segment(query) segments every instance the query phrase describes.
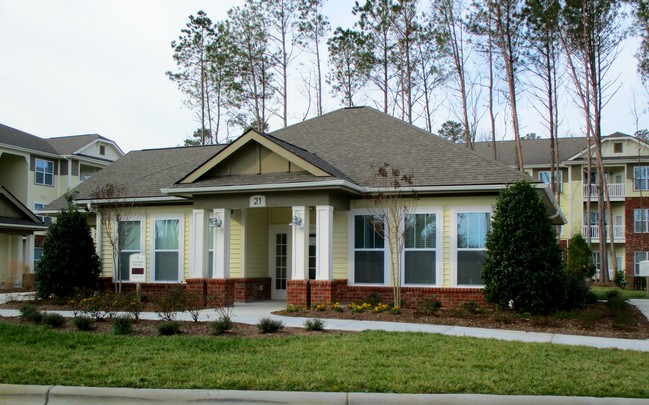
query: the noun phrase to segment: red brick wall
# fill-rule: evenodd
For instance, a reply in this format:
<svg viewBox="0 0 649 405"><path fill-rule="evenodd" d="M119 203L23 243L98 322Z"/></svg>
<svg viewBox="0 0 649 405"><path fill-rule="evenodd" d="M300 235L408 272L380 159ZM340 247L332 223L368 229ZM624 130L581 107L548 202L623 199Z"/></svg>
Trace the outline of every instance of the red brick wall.
<svg viewBox="0 0 649 405"><path fill-rule="evenodd" d="M625 200L625 252L624 265L627 281L632 282L634 274L634 252L639 251L649 251L649 233L634 233L634 210L642 208L645 209L649 209L649 197L645 198L633 197L627 197Z"/></svg>
<svg viewBox="0 0 649 405"><path fill-rule="evenodd" d="M205 283L206 285L206 300L208 304L212 303L222 306L233 306L235 301L235 282L231 279L206 279Z"/></svg>
<svg viewBox="0 0 649 405"><path fill-rule="evenodd" d="M144 296L149 298L162 295L170 288L176 287L187 288L186 283L140 283L141 290ZM110 277L101 278L104 290L115 291L115 284ZM123 282L121 290L124 293L132 292L136 291L137 283Z"/></svg>
<svg viewBox="0 0 649 405"><path fill-rule="evenodd" d="M248 302L264 300L271 300L271 278L267 277L265 278L245 278L231 279L234 283L234 298L235 302Z"/></svg>
<svg viewBox="0 0 649 405"><path fill-rule="evenodd" d="M301 307L310 306L312 301L310 295L309 280L287 280L287 305L291 305Z"/></svg>
<svg viewBox="0 0 649 405"><path fill-rule="evenodd" d="M338 297L339 291L344 289L347 285L347 280L309 280L310 294L310 304L339 302L340 300Z"/></svg>

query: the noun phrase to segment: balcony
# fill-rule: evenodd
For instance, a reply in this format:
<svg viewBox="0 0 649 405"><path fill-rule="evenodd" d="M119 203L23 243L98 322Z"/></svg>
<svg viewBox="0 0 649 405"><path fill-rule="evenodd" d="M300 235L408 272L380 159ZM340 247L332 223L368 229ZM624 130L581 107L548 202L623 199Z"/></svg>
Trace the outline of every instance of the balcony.
<svg viewBox="0 0 649 405"><path fill-rule="evenodd" d="M588 239L589 234L590 236L591 242L596 243L599 241L600 232L599 231L599 226L590 226L590 233L588 230L588 226L584 226L582 235L583 235L585 239ZM625 240L625 230L623 225L614 225L613 228L614 242L619 242L623 243ZM607 242L610 242L610 239L607 234ZM608 231L608 225L607 228Z"/></svg>
<svg viewBox="0 0 649 405"><path fill-rule="evenodd" d="M626 183L608 183L607 186L608 191L611 201L623 201L625 197L626 193ZM596 184L592 184L588 185L583 185L583 197L585 201L586 200L590 191L591 201L597 202L597 188L598 188Z"/></svg>

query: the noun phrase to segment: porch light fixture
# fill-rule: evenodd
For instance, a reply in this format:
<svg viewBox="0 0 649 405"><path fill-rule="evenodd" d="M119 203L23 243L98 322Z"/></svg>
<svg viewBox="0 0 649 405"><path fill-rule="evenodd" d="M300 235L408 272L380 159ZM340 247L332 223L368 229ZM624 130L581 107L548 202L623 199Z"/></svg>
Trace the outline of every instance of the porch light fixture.
<svg viewBox="0 0 649 405"><path fill-rule="evenodd" d="M288 224L290 225L288 226L293 226L298 227L302 226L302 218L298 215L300 214L297 214L292 217L292 222Z"/></svg>
<svg viewBox="0 0 649 405"><path fill-rule="evenodd" d="M222 219L218 216L214 218L210 218L209 223L210 227L214 228L218 228L222 227L223 223Z"/></svg>

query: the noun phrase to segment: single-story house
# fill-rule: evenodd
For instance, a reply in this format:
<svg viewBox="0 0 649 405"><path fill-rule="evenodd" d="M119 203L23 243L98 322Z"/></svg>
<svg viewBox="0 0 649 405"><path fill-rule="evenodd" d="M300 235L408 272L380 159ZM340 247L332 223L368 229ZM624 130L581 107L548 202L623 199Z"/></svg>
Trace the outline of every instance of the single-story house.
<svg viewBox="0 0 649 405"><path fill-rule="evenodd" d="M434 294L447 306L469 301L482 302L480 271L493 207L501 188L529 176L512 169L367 106L341 109L267 134L249 130L230 144L196 147L182 147L131 152L79 186L76 201L91 213L107 201L92 198L92 192L110 182L124 188L122 200L133 204L123 225L134 232L118 259L123 285L130 286L127 257L136 252L145 256L143 290L158 291L182 282L187 288L218 297L227 303L265 299L285 300L295 306L329 302L347 302L376 293L391 303L390 249L376 228L376 204L370 196L379 187L372 180L378 168L385 163L412 175L412 188L418 196L406 234L402 268L402 296L406 304L415 304L423 297ZM90 219L94 223L104 276L117 280L113 267L113 253L101 229L101 221ZM536 186L548 209L548 214L557 225L565 220L546 184L537 181ZM60 199L47 207L51 210L61 209L65 204Z"/></svg>
<svg viewBox="0 0 649 405"><path fill-rule="evenodd" d="M25 282L24 277L29 277L31 268L28 264L33 261L34 241L34 233L44 231L47 225L12 194L4 186L0 185L0 290L11 289L15 286L29 285L31 282Z"/></svg>

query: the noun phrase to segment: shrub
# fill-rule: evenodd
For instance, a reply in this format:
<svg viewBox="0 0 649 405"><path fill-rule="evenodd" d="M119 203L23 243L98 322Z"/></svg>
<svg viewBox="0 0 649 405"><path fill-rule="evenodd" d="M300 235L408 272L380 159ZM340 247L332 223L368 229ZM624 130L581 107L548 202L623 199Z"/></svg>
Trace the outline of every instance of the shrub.
<svg viewBox="0 0 649 405"><path fill-rule="evenodd" d="M371 307L375 307L382 302L380 295L376 292L373 292L366 297L360 302L362 303L366 303L370 305Z"/></svg>
<svg viewBox="0 0 649 405"><path fill-rule="evenodd" d="M19 310L21 319L32 323L37 324L41 323L43 315L37 308L33 303L28 303L21 306Z"/></svg>
<svg viewBox="0 0 649 405"><path fill-rule="evenodd" d="M318 318L314 318L312 319L308 319L304 322L304 326L306 330L311 331L320 331L324 330L324 326L325 324L323 320Z"/></svg>
<svg viewBox="0 0 649 405"><path fill-rule="evenodd" d="M83 298L80 303L81 312L86 314L97 321L101 321L104 319L113 317L118 307L118 299L116 295L110 291L106 291L86 298Z"/></svg>
<svg viewBox="0 0 649 405"><path fill-rule="evenodd" d="M212 323L212 329L214 334L217 335L223 334L223 333L232 329L232 322L230 317L226 315L222 315L221 317Z"/></svg>
<svg viewBox="0 0 649 405"><path fill-rule="evenodd" d="M567 259L565 265L565 269L568 273L583 279L589 278L594 276L597 271L593 262L593 254L592 250L587 242L580 233L577 233L569 240L567 248Z"/></svg>
<svg viewBox="0 0 649 405"><path fill-rule="evenodd" d="M113 319L113 333L116 335L126 335L132 333L133 329L132 324L133 326L133 319L128 316L119 316Z"/></svg>
<svg viewBox="0 0 649 405"><path fill-rule="evenodd" d="M313 304L310 309L321 312L326 310L327 308L326 304L325 304L319 303L321 304Z"/></svg>
<svg viewBox="0 0 649 405"><path fill-rule="evenodd" d="M160 319L167 321L171 321L175 320L177 313L185 310L185 288L180 285L176 285L167 289L162 295L157 297L153 302L156 308L156 312Z"/></svg>
<svg viewBox="0 0 649 405"><path fill-rule="evenodd" d="M73 195L67 193L68 209L62 210L56 221L48 227L42 248L42 255L35 270L35 285L38 298L44 298L54 296L66 297L71 296L80 291L94 290L99 287L100 261L96 253L94 242L85 217L72 202Z"/></svg>
<svg viewBox="0 0 649 405"><path fill-rule="evenodd" d="M78 316L73 318L73 322L76 328L81 331L88 331L92 329L92 322L91 318L83 316Z"/></svg>
<svg viewBox="0 0 649 405"><path fill-rule="evenodd" d="M268 334L275 333L279 331L283 330L284 326L282 321L268 318L263 318L257 323L257 327L262 334Z"/></svg>
<svg viewBox="0 0 649 405"><path fill-rule="evenodd" d="M336 302L336 303L331 304L331 309L336 312L343 312L343 308L341 307L340 303Z"/></svg>
<svg viewBox="0 0 649 405"><path fill-rule="evenodd" d="M417 315L424 316L431 316L437 313L442 306L441 302L437 298L433 297L429 297L424 299L421 304L416 307L415 312Z"/></svg>
<svg viewBox="0 0 649 405"><path fill-rule="evenodd" d="M584 309L588 303L592 302L592 298L590 296L592 294L585 280L581 275L569 272L566 273L566 291L564 299L564 308L568 310L576 308Z"/></svg>
<svg viewBox="0 0 649 405"><path fill-rule="evenodd" d="M205 307L203 304L202 296L200 293L193 291L189 291L185 289L182 294L183 296L183 300L184 310L188 311L194 322L198 322L198 320L202 311Z"/></svg>
<svg viewBox="0 0 649 405"><path fill-rule="evenodd" d="M535 314L545 314L555 312L563 307L565 292L565 273L562 267L562 253L557 240L556 232L549 220L546 207L539 197L535 188L526 181L522 181L508 187L501 192L495 207L491 229L488 233L486 241L487 254L483 265L482 276L485 298L491 302L507 308L512 300L514 309Z"/></svg>
<svg viewBox="0 0 649 405"><path fill-rule="evenodd" d="M177 321L171 320L172 321L167 321L159 323L156 327L159 335L165 336L169 336L179 334L180 332L181 323Z"/></svg>
<svg viewBox="0 0 649 405"><path fill-rule="evenodd" d="M618 287L622 289L626 289L625 288L628 283L626 280L626 276L624 271L622 270L617 270L614 276L614 284Z"/></svg>
<svg viewBox="0 0 649 405"><path fill-rule="evenodd" d="M42 315L42 319L41 323L50 327L55 328L59 328L65 325L65 318L61 315L54 313L45 313Z"/></svg>
<svg viewBox="0 0 649 405"><path fill-rule="evenodd" d="M136 323L138 321L141 313L144 309L144 302L138 292L129 292L131 293L121 294L118 299L118 308L130 314Z"/></svg>
<svg viewBox="0 0 649 405"><path fill-rule="evenodd" d="M466 302L461 304L461 308L468 313L473 314L480 314L484 313L484 310L478 303L474 302Z"/></svg>
<svg viewBox="0 0 649 405"><path fill-rule="evenodd" d="M610 309L617 310L623 310L627 308L628 304L619 292L618 290L611 290L607 292L607 305Z"/></svg>

